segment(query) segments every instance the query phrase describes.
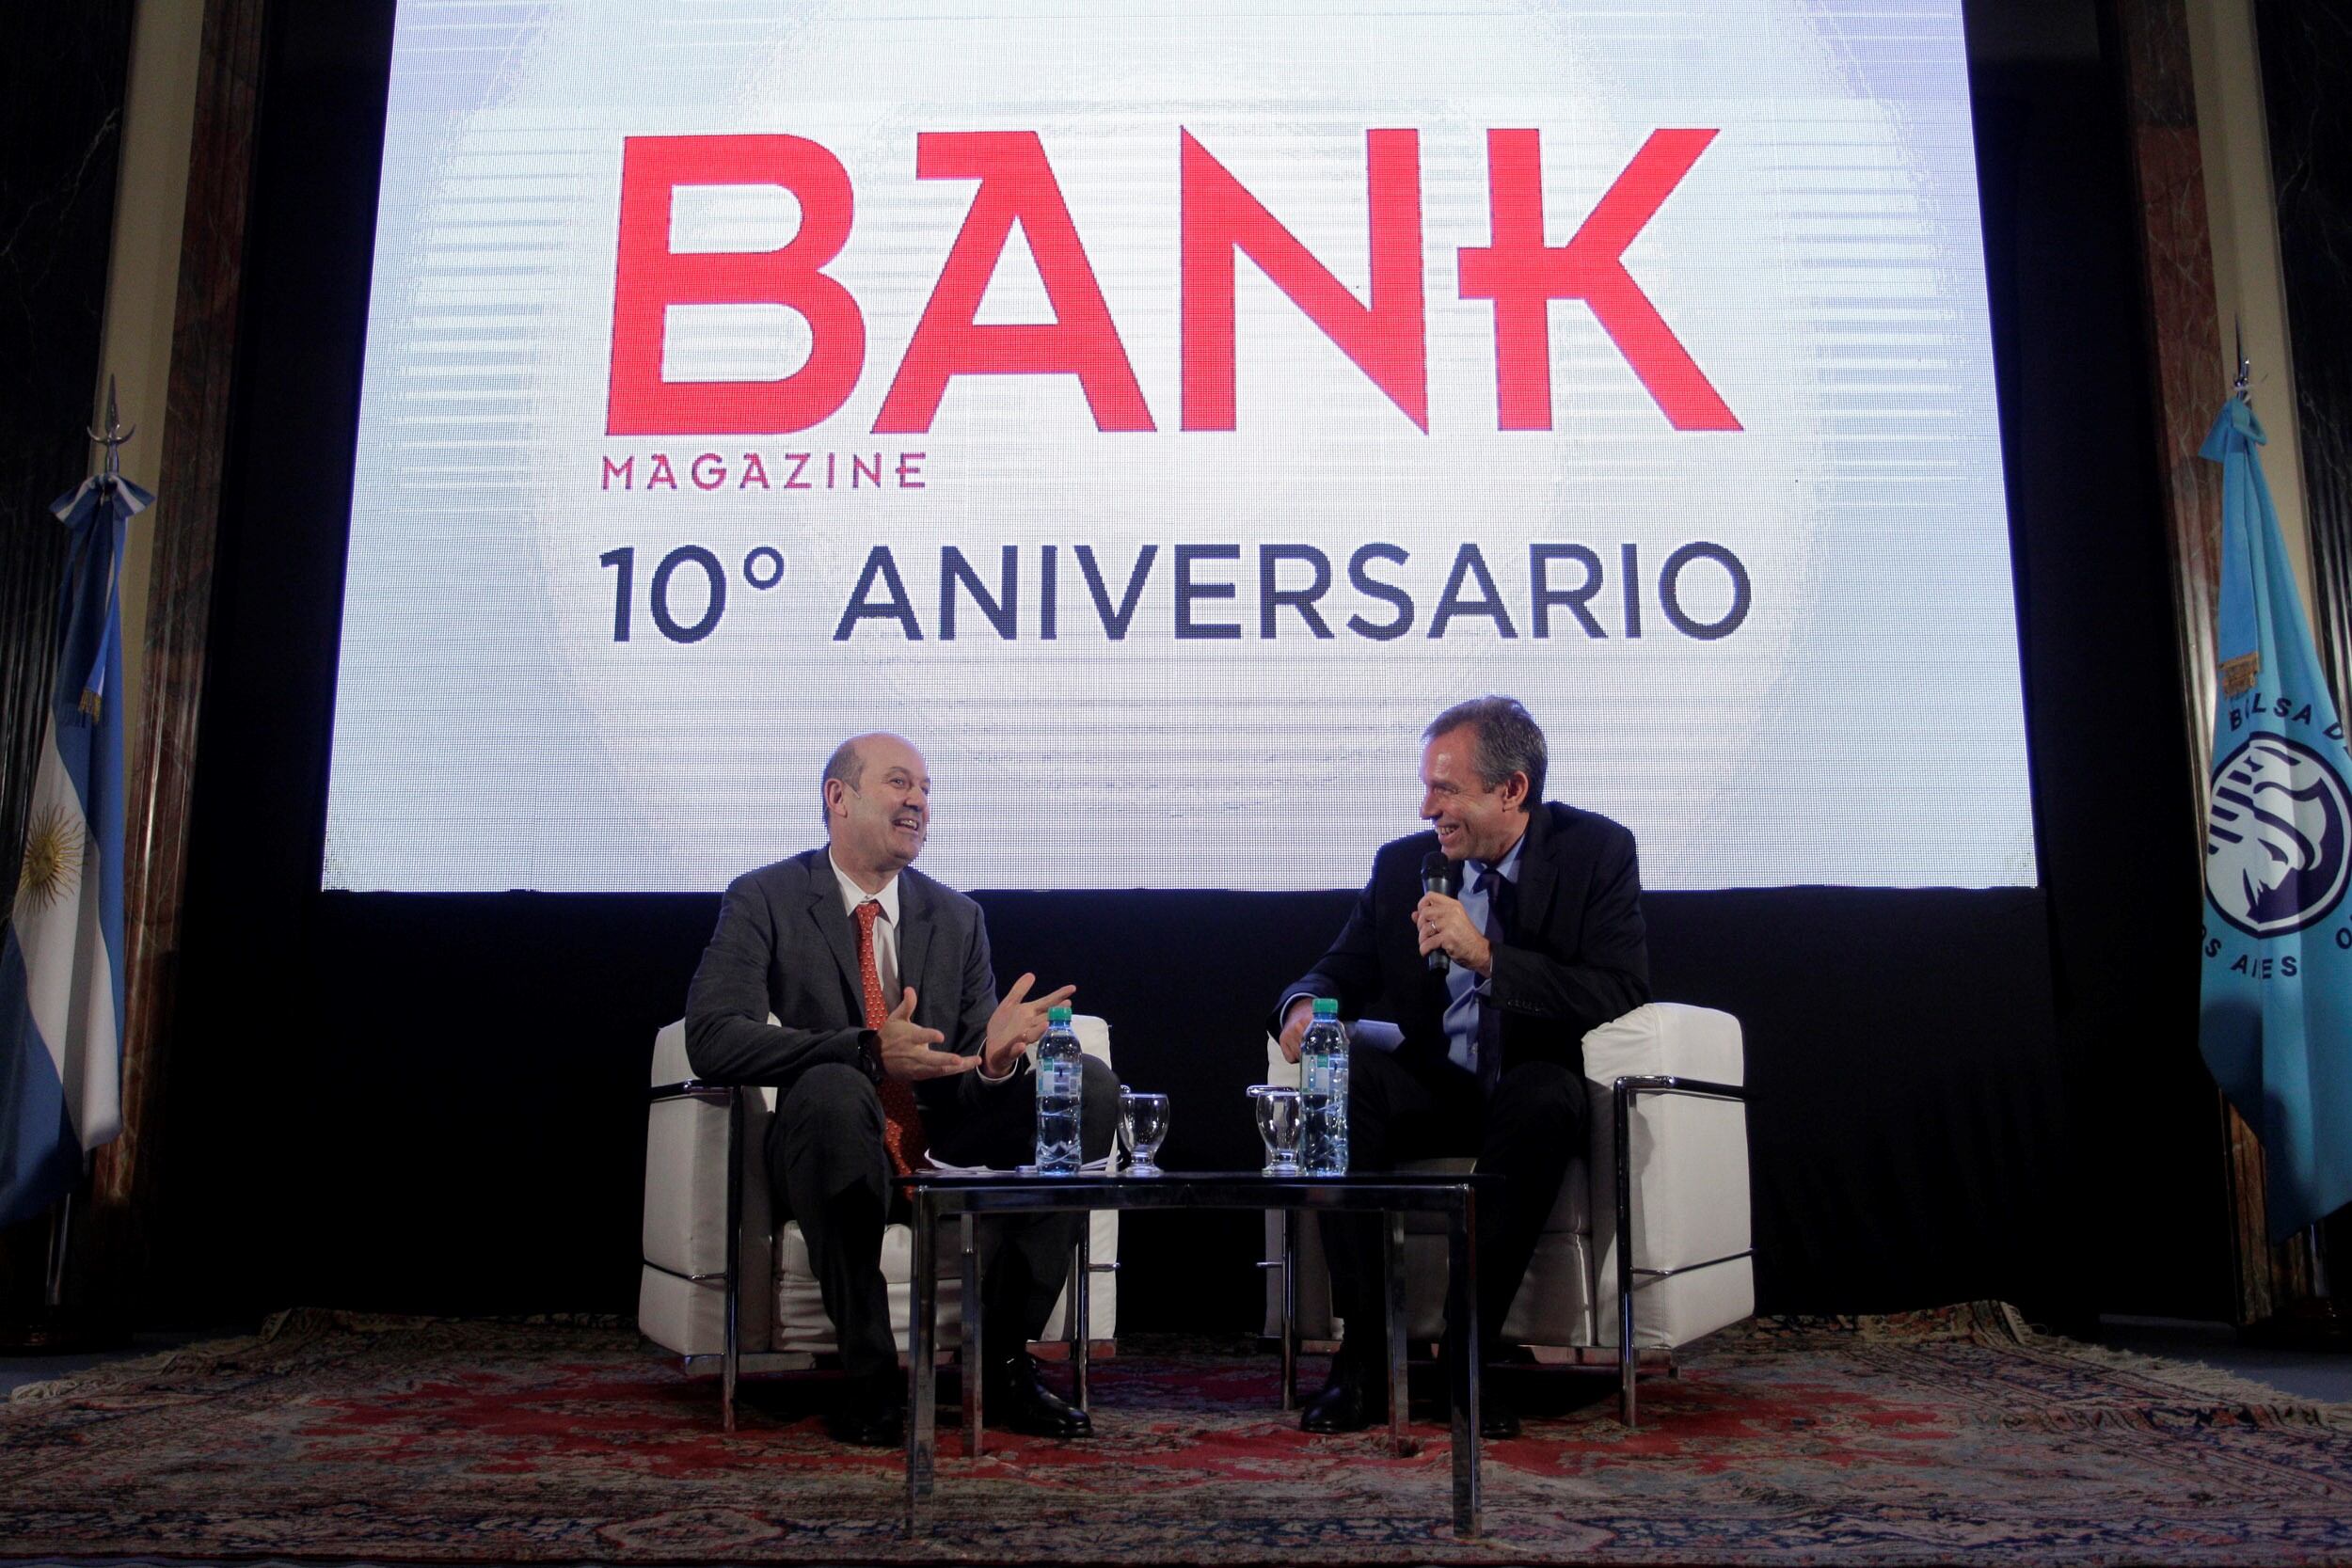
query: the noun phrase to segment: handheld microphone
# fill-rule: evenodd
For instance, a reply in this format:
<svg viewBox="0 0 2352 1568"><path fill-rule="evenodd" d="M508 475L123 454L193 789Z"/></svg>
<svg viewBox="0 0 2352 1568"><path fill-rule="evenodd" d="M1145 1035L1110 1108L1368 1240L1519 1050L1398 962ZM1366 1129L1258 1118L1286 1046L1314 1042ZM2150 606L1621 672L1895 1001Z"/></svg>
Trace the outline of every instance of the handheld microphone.
<svg viewBox="0 0 2352 1568"><path fill-rule="evenodd" d="M1459 865L1438 850L1425 855L1421 869L1421 883L1424 894L1435 893L1456 897L1460 885ZM1440 948L1426 955L1425 961L1429 974L1443 975L1449 973L1451 965L1447 954Z"/></svg>

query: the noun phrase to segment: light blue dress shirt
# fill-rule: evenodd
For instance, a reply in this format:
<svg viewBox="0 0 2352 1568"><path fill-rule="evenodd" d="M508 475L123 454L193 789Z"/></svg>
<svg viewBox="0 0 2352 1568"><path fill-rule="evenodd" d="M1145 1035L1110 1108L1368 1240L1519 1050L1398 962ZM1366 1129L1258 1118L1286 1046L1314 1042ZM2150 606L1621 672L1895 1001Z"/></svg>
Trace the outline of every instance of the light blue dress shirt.
<svg viewBox="0 0 2352 1568"><path fill-rule="evenodd" d="M1476 1072L1481 1005L1491 985L1460 964L1451 964L1446 978L1450 1000L1441 1022L1449 1042L1449 1061L1467 1071ZM1465 861L1465 885L1459 898L1473 927L1485 934L1491 911L1491 895L1478 886L1484 872L1496 869L1505 880L1518 884L1524 833L1495 868L1475 860ZM1347 1025L1350 1043L1394 1053L1403 1042L1402 1028L1391 1021L1360 1018ZM1311 992L1295 990L1283 998L1277 1016L1285 1016L1294 1004Z"/></svg>
<svg viewBox="0 0 2352 1568"><path fill-rule="evenodd" d="M1450 1000L1443 1017L1443 1028L1449 1044L1448 1058L1454 1066L1476 1074L1482 1006L1491 990L1491 976L1484 978L1457 961L1450 966L1446 978ZM1464 862L1465 880L1459 900L1472 927L1483 934L1488 932L1493 895L1486 885L1486 873L1491 870L1516 886L1526 835L1522 835L1495 867L1472 858Z"/></svg>

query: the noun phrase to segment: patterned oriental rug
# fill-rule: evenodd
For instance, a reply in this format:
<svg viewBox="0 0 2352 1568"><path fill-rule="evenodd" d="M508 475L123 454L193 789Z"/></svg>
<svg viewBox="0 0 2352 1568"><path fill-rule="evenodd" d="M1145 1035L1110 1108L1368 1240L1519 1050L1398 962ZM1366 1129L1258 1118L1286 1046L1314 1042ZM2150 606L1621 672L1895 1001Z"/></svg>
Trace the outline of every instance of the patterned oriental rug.
<svg viewBox="0 0 2352 1568"><path fill-rule="evenodd" d="M769 1393L732 1437L720 1432L714 1384L688 1378L617 1323L452 1323L308 1312L281 1315L258 1338L203 1345L24 1389L0 1411L0 1557L250 1557L475 1562L1925 1563L2352 1563L2352 1407L2306 1405L2198 1367L2121 1355L2032 1333L2005 1307L1982 1305L1885 1319L1756 1323L1693 1347L1681 1380L1645 1382L1643 1426L1628 1432L1606 1399L1530 1419L1524 1439L1486 1448L1486 1536L1463 1542L1450 1534L1447 1442L1433 1421L1417 1457L1390 1458L1377 1434L1310 1438L1279 1413L1272 1357L1127 1346L1096 1374L1096 1441L1068 1447L997 1437L977 1465L946 1432L933 1532L902 1539L900 1457L838 1448L825 1438L807 1382Z"/></svg>

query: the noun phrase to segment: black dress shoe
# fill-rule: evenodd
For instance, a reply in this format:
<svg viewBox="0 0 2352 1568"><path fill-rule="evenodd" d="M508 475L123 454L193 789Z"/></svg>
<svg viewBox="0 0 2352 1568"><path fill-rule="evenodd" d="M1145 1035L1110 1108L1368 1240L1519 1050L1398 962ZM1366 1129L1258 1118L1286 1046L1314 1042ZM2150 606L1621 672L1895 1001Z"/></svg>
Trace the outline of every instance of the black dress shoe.
<svg viewBox="0 0 2352 1568"><path fill-rule="evenodd" d="M877 1448L901 1447L905 1441L904 1377L896 1370L851 1381L827 1420L828 1432L835 1441L851 1446Z"/></svg>
<svg viewBox="0 0 2352 1568"><path fill-rule="evenodd" d="M1036 1362L1024 1352L990 1364L984 1379L983 1418L987 1425L1056 1441L1091 1437L1092 1430L1089 1414L1046 1389L1039 1380Z"/></svg>
<svg viewBox="0 0 2352 1568"><path fill-rule="evenodd" d="M1301 1418L1301 1429L1311 1433L1341 1433L1361 1431L1388 1418L1387 1381L1374 1369L1364 1368L1343 1354L1336 1357L1325 1386L1306 1406Z"/></svg>
<svg viewBox="0 0 2352 1568"><path fill-rule="evenodd" d="M1480 1389L1480 1437L1487 1441L1507 1441L1522 1436L1522 1422L1514 1402L1498 1389L1490 1378Z"/></svg>

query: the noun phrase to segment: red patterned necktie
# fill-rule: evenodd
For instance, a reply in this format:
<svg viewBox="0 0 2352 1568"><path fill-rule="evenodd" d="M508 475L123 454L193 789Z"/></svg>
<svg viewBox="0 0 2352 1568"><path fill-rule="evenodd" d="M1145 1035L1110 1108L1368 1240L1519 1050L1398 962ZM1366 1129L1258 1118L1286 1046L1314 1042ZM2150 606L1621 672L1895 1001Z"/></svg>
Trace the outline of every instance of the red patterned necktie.
<svg viewBox="0 0 2352 1568"><path fill-rule="evenodd" d="M885 1114L885 1145L896 1173L910 1174L928 1148L917 1102L910 1084L885 1076L877 1086ZM887 1017L876 956L874 927L882 910L878 900L868 899L855 909L866 1027L880 1030Z"/></svg>

